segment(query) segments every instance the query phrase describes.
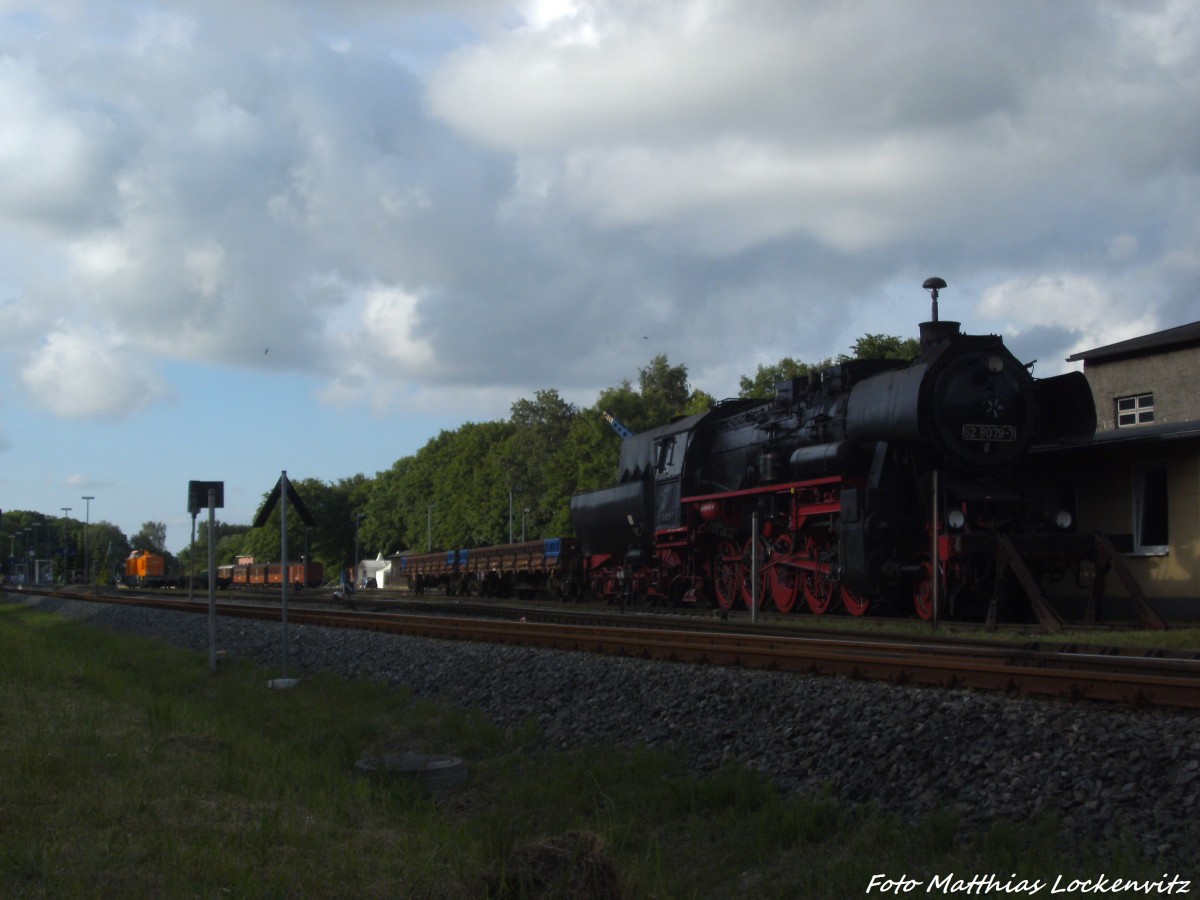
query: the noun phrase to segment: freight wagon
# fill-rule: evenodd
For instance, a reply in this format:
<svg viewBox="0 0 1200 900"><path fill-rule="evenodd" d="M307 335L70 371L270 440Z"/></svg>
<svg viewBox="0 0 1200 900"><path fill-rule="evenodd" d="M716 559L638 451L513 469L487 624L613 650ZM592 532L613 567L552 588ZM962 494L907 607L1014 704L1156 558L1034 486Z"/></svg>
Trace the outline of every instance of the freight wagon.
<svg viewBox="0 0 1200 900"><path fill-rule="evenodd" d="M398 558L400 576L416 594L436 589L463 596L506 597L553 597L561 599L578 599L583 582L584 562L577 539L569 538L550 538L518 543L411 555Z"/></svg>

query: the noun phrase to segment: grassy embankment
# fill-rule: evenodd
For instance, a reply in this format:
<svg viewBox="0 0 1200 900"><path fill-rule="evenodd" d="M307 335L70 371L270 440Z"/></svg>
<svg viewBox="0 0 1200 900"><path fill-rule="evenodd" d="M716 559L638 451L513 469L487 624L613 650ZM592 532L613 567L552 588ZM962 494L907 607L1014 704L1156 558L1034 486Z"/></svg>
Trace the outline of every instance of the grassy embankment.
<svg viewBox="0 0 1200 900"><path fill-rule="evenodd" d="M536 722L507 733L473 715L409 697L405 692L326 676L307 678L293 691L267 691L268 672L234 661L212 674L201 656L0 603L0 895L6 897L486 897L506 878L528 884L503 896L606 897L614 873L628 898L860 897L876 872L927 879L933 875L989 873L1044 879L1074 872L1158 876L1124 841L1114 846L1063 848L1054 821L1002 823L975 835L949 810L909 826L880 811L847 809L830 797L802 800L781 797L759 776L732 767L711 778L695 779L668 752L601 749L554 753L535 750ZM355 760L408 750L459 756L471 770L466 784L438 799L403 781L363 779L352 772ZM572 894L555 862L571 856L599 890ZM552 882L544 894L529 887L536 876ZM597 686L619 703L620 685Z"/></svg>

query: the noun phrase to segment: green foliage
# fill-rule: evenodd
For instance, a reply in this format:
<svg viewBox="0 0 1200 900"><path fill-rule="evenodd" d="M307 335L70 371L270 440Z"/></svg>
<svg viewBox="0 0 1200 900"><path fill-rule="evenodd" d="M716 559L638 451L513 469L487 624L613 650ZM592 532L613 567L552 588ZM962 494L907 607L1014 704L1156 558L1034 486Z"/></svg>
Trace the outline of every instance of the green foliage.
<svg viewBox="0 0 1200 900"><path fill-rule="evenodd" d="M216 561L218 566L234 563L239 556L243 555L247 532L251 530L249 526L242 524L234 524L217 521L214 531L216 539ZM208 556L208 523L206 518L198 517L196 539L195 544L190 544L178 555L184 571L189 571L193 554L195 558L195 571L199 572L207 570ZM201 516L206 516L206 512L202 512Z"/></svg>
<svg viewBox="0 0 1200 900"><path fill-rule="evenodd" d="M519 539L520 522L524 519L526 539L554 536L545 529L561 506L561 494L551 487L565 485L563 451L578 411L573 405L566 402L553 390L536 391L534 400L519 400L512 405L510 421L513 430L497 453L497 462L513 490L513 515L514 539Z"/></svg>
<svg viewBox="0 0 1200 900"><path fill-rule="evenodd" d="M291 485L314 521L312 527L306 526L297 509L290 507L288 518L288 560L309 559L323 564L330 579L341 569L352 567L354 562L356 525L364 507L371 490L371 481L360 475L331 484L313 478L291 479ZM281 558L282 544L281 521L283 503L277 503L263 526L250 529L223 544L227 557L218 552L218 564L232 561L235 555L252 555L258 561L274 561ZM206 544L199 542L197 552L206 553ZM269 490L263 496L263 505L270 496ZM359 530L360 551L362 534Z"/></svg>
<svg viewBox="0 0 1200 900"><path fill-rule="evenodd" d="M914 338L902 339L895 336L879 334L866 334L856 340L853 349L853 359L884 359L909 360L915 359L920 354L920 342Z"/></svg>
<svg viewBox="0 0 1200 900"><path fill-rule="evenodd" d="M773 397L777 383L795 378L803 378L813 371L818 371L849 360L887 359L914 360L920 351L919 341L914 338L905 339L883 334L866 334L856 340L851 349L853 355L839 354L837 358L828 357L813 364L809 364L786 356L774 365L759 365L753 378L742 376L739 382L739 397L765 399Z"/></svg>
<svg viewBox="0 0 1200 900"><path fill-rule="evenodd" d="M640 400L646 428L665 423L683 414L690 398L686 366L670 366L666 354L659 354L644 368L639 371Z"/></svg>
<svg viewBox="0 0 1200 900"><path fill-rule="evenodd" d="M120 568L132 549L129 541L118 527L104 521L86 521L66 516L49 516L39 512L26 510L8 510L0 520L0 557L4 574L10 576L31 571L30 558L49 562L53 580L57 583L84 580L85 557L90 562L93 580L110 584L114 567Z"/></svg>
<svg viewBox="0 0 1200 900"><path fill-rule="evenodd" d="M717 400L710 393L697 389L690 394L682 415L689 416L706 412L716 404Z"/></svg>
<svg viewBox="0 0 1200 900"><path fill-rule="evenodd" d="M364 556L371 557L380 552L390 555L408 547L405 541L406 523L411 517L415 507L409 508L402 503L403 491L407 476L414 463L414 457L403 457L395 462L387 471L377 473L362 509L365 518L360 531L360 542L365 549Z"/></svg>
<svg viewBox="0 0 1200 900"><path fill-rule="evenodd" d="M167 530L165 522L147 521L142 524L141 528L133 537L130 542L132 550L146 551L161 554L166 552L166 536Z"/></svg>
<svg viewBox="0 0 1200 900"><path fill-rule="evenodd" d="M411 457L399 460L386 472L377 473L364 504L364 557L404 550L448 549L503 543L520 538L523 518L525 539L570 535L569 499L572 494L611 483L619 457L620 438L602 418L608 410L634 431L653 427L683 414L706 410L714 403L710 395L689 390L686 366L671 366L666 356L660 355L639 371L637 388L628 381L600 393L596 406L581 411L552 389L535 391L534 397L516 401L506 422L468 423L453 431L443 431Z"/></svg>
<svg viewBox="0 0 1200 900"><path fill-rule="evenodd" d="M767 399L775 396L775 387L779 382L807 376L808 372L833 363L828 359L811 367L790 357L785 357L775 364L770 366L759 365L753 379L743 375L739 382L739 398L750 398Z"/></svg>
<svg viewBox="0 0 1200 900"><path fill-rule="evenodd" d="M508 500L513 474L503 466L503 449L514 428L507 422L485 423L467 423L454 432L443 431L418 452L401 487L401 502L407 513L404 539L407 547L442 549L507 542Z"/></svg>

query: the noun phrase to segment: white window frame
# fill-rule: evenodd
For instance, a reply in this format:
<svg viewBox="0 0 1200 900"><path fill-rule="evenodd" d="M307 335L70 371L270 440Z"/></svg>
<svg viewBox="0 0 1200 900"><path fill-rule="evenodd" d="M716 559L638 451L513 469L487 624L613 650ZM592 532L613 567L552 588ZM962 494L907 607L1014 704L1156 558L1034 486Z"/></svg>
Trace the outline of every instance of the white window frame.
<svg viewBox="0 0 1200 900"><path fill-rule="evenodd" d="M1154 396L1152 392L1145 393L1116 398L1114 408L1116 428L1135 427L1139 425L1152 424L1155 420Z"/></svg>
<svg viewBox="0 0 1200 900"><path fill-rule="evenodd" d="M1167 555L1169 551L1170 526L1169 509L1169 471L1166 462L1159 461L1140 464L1134 469L1133 496L1133 522L1134 554L1144 556ZM1155 524L1166 540L1162 543L1145 543L1146 515L1162 516L1162 521ZM1150 538L1158 536L1151 533ZM1148 491L1154 495L1148 497ZM1156 496L1160 490L1162 496Z"/></svg>

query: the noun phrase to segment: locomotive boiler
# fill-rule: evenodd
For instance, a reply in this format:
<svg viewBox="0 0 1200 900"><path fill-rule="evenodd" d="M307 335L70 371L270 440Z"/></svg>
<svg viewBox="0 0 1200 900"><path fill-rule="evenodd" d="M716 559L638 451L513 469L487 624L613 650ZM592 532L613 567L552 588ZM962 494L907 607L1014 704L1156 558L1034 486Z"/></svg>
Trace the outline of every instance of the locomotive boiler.
<svg viewBox="0 0 1200 900"><path fill-rule="evenodd" d="M1024 464L1035 445L1090 438L1096 426L1091 390L1081 372L1039 379L1006 348L1000 336L963 334L958 322L938 321L938 294L946 282L934 277L924 282L933 299L931 320L920 325L920 353L914 361L853 360L777 385L774 399L736 399L623 439L617 485L571 498L574 531L592 560L591 587L600 596L640 596L655 601L690 602L708 598L723 608L770 602L779 612L790 612L800 601L815 614L841 607L858 616L886 602L901 602L928 619L940 590L948 612L994 595L998 542L1021 536L1069 532L1074 521L1070 486L1036 483L1025 476Z"/></svg>

